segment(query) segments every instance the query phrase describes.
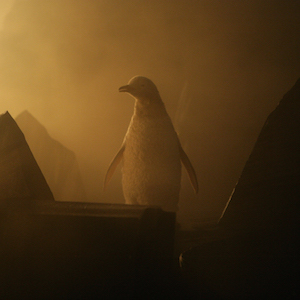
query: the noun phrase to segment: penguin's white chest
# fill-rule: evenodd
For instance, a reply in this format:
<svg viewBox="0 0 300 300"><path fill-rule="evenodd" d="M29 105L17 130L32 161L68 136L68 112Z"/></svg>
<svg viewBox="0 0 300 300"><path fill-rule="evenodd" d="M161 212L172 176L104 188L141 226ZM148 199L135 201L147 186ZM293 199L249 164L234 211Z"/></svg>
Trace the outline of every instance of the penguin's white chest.
<svg viewBox="0 0 300 300"><path fill-rule="evenodd" d="M170 210L176 210L179 196L181 173L181 165L179 153L178 139L169 117L153 118L145 118L133 117L127 132L125 141L126 145L123 157L123 176L122 180L124 195L127 204L158 205Z"/></svg>

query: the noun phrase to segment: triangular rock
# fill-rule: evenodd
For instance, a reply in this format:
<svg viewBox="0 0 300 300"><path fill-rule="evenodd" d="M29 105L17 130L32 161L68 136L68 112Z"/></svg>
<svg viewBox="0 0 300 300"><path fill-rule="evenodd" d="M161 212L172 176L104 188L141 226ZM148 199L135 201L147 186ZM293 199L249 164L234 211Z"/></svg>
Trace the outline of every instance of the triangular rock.
<svg viewBox="0 0 300 300"><path fill-rule="evenodd" d="M220 225L231 229L242 228L246 229L265 228L299 224L300 202L300 78L291 90L285 95L276 108L268 117L262 129L251 154L243 170L240 178L233 192L227 208L220 222Z"/></svg>
<svg viewBox="0 0 300 300"><path fill-rule="evenodd" d="M52 193L39 167L34 158L21 130L8 112L0 115L0 202L10 199L21 199L26 198L40 200L54 200Z"/></svg>
<svg viewBox="0 0 300 300"><path fill-rule="evenodd" d="M48 133L45 127L26 110L19 115L15 119L18 125L24 134L27 142L40 168L44 175L46 180L50 187L56 201L86 202L86 196L77 160L74 152L68 149L59 142L53 139Z"/></svg>

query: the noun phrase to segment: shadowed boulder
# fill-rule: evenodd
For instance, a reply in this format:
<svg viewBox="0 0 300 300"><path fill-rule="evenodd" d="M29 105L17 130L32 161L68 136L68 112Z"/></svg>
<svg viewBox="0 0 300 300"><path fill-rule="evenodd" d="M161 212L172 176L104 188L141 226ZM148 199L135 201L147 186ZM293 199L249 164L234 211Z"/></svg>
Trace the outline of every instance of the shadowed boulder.
<svg viewBox="0 0 300 300"><path fill-rule="evenodd" d="M262 129L251 154L243 170L239 180L233 192L223 217L220 221L220 226L232 229L237 227L245 229L266 228L288 225L292 225L299 224L300 202L300 103L300 78L291 90L285 94L277 107L268 117Z"/></svg>
<svg viewBox="0 0 300 300"><path fill-rule="evenodd" d="M212 232L211 241L199 245L182 253L180 257L181 267L183 274L195 292L205 299L258 299L262 298L299 299L299 248L300 178L300 78L291 90L285 95L276 108L269 116L265 123L233 193L219 225L218 231Z"/></svg>
<svg viewBox="0 0 300 300"><path fill-rule="evenodd" d="M34 158L21 130L8 112L6 112L0 116L0 201L4 204L6 200L13 199L53 200L53 195L38 165Z"/></svg>
<svg viewBox="0 0 300 300"><path fill-rule="evenodd" d="M49 135L45 127L40 124L28 111L25 111L16 117L16 121L23 132L25 136L29 146L49 185L56 201L65 201L86 202L86 196L77 160L74 152L68 149Z"/></svg>

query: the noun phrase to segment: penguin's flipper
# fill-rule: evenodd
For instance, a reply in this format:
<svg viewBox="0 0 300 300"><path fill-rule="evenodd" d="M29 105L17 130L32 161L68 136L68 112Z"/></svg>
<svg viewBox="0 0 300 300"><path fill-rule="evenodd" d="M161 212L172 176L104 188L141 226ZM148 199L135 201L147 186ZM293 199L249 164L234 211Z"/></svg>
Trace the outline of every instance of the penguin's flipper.
<svg viewBox="0 0 300 300"><path fill-rule="evenodd" d="M125 149L125 143L123 143L123 144L118 152L112 161L108 169L105 177L104 186L104 190L105 190L111 179L115 170L120 162L121 162L123 158L123 154Z"/></svg>
<svg viewBox="0 0 300 300"><path fill-rule="evenodd" d="M190 180L196 194L198 193L198 183L196 174L194 169L187 155L180 144L179 142L179 147L180 157L181 161L186 169Z"/></svg>

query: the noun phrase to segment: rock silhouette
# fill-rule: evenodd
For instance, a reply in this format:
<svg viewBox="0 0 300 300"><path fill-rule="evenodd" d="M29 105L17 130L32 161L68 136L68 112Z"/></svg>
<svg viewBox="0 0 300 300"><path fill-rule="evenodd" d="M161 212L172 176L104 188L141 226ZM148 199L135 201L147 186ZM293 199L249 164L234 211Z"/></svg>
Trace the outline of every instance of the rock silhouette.
<svg viewBox="0 0 300 300"><path fill-rule="evenodd" d="M26 141L22 132L8 111L0 116L0 201L4 202L10 199L30 199L47 201L45 200L53 200L53 195Z"/></svg>
<svg viewBox="0 0 300 300"><path fill-rule="evenodd" d="M300 152L300 78L291 90L285 95L276 108L268 117L262 129L234 190L217 229L211 233L210 241L201 244L182 253L180 259L183 273L194 289L205 299L246 299L269 298L296 299L299 294L299 240Z"/></svg>
<svg viewBox="0 0 300 300"><path fill-rule="evenodd" d="M261 131L250 156L246 163L239 180L233 192L223 217L220 221L220 226L228 228L245 228L250 229L275 227L290 224L299 223L300 201L299 203L300 189L300 105L300 78L291 90L285 94L277 107L268 117Z"/></svg>
<svg viewBox="0 0 300 300"><path fill-rule="evenodd" d="M82 202L86 201L85 189L83 185L79 168L75 154L60 143L52 138L48 133L45 127L40 124L28 111L25 111L16 117L16 121L23 132L35 158L41 169L52 191L56 201L69 201Z"/></svg>

